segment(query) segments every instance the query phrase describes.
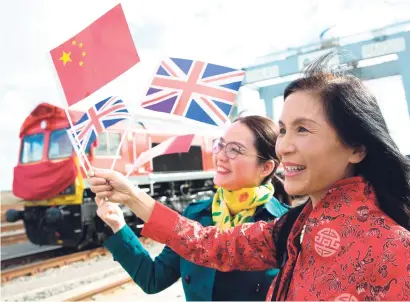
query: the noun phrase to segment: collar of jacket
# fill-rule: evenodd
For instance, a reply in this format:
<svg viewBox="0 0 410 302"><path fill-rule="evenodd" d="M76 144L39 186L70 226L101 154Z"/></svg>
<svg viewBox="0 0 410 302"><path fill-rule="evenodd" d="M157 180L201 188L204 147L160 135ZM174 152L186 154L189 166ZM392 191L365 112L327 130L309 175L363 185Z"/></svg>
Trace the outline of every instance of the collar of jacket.
<svg viewBox="0 0 410 302"><path fill-rule="evenodd" d="M258 208L254 215L254 217L256 217L266 211L273 216L278 217L282 216L282 215L288 211L290 207L288 205L284 204L279 201L274 197L272 197L272 199L268 202ZM199 213L203 211L210 212L211 212L211 208L213 199L211 197L210 199L206 199L198 201L195 203L195 207L191 210L193 214L194 213Z"/></svg>

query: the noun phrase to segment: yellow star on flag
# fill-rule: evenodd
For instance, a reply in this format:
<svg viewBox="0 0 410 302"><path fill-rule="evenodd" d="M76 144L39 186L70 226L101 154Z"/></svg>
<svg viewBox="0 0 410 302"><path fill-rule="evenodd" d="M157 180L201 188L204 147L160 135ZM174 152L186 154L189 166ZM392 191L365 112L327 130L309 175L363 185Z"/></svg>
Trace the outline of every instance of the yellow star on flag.
<svg viewBox="0 0 410 302"><path fill-rule="evenodd" d="M65 66L67 62L72 62L71 57L70 59L71 52L66 53L66 52L63 51L63 55L59 58L59 60L63 61L64 66Z"/></svg>
<svg viewBox="0 0 410 302"><path fill-rule="evenodd" d="M80 42L79 47L82 48L83 44L84 43Z"/></svg>

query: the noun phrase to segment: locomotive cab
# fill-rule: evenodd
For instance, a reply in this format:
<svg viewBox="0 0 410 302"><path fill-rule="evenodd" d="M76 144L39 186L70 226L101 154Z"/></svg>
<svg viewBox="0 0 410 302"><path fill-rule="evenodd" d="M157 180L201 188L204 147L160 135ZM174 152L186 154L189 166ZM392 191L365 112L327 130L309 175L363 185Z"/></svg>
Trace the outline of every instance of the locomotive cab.
<svg viewBox="0 0 410 302"><path fill-rule="evenodd" d="M40 245L48 245L63 244L69 246L77 246L83 239L82 203L84 192L84 184L82 174L78 166L78 160L73 154L73 148L66 131L69 126L64 110L48 104L40 104L25 121L20 132L21 142L18 163L14 169L13 188L13 193L17 196L24 199L25 206L23 211L9 210L6 214L7 221L12 222L22 219L24 223L27 236L32 243ZM90 155L90 147L86 152Z"/></svg>

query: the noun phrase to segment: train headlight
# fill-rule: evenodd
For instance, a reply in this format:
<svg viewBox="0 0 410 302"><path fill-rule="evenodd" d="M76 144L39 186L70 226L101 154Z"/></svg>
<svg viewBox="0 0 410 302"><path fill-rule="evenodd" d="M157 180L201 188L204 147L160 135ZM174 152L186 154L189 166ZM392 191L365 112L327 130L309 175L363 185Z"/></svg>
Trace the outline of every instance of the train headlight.
<svg viewBox="0 0 410 302"><path fill-rule="evenodd" d="M47 121L43 120L44 121L41 121L40 125L41 129L46 129L47 125Z"/></svg>
<svg viewBox="0 0 410 302"><path fill-rule="evenodd" d="M75 194L75 186L76 185L72 184L71 185L61 192L60 195L68 195Z"/></svg>

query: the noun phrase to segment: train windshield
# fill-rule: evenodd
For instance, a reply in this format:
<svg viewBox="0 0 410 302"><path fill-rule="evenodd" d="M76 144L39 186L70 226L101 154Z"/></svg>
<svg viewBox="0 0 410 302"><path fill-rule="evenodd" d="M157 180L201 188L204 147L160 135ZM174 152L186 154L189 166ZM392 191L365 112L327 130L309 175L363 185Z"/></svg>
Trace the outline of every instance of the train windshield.
<svg viewBox="0 0 410 302"><path fill-rule="evenodd" d="M23 139L22 148L20 159L21 163L28 163L40 161L42 159L44 144L44 133L41 133L37 134L25 136Z"/></svg>
<svg viewBox="0 0 410 302"><path fill-rule="evenodd" d="M72 156L73 148L65 128L59 130L53 131L50 135L50 140L48 154L48 158L51 160L56 159L67 158Z"/></svg>

